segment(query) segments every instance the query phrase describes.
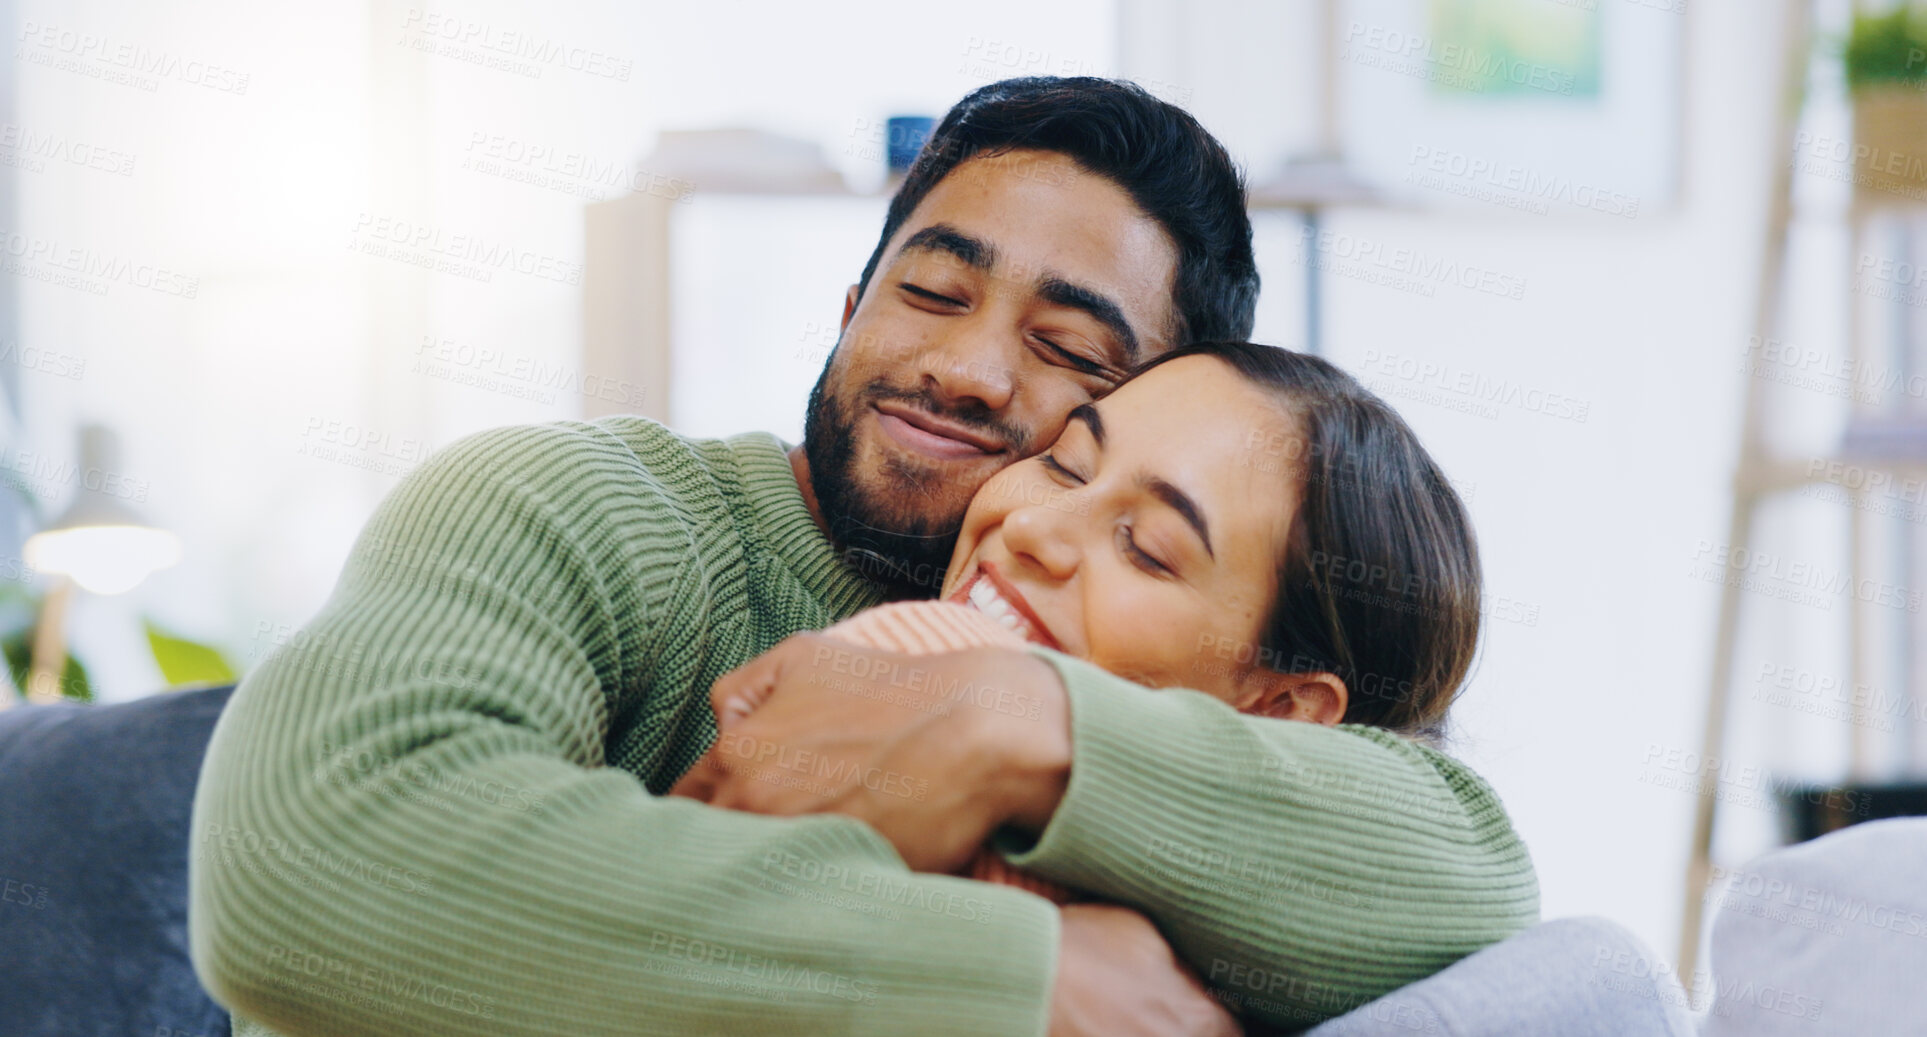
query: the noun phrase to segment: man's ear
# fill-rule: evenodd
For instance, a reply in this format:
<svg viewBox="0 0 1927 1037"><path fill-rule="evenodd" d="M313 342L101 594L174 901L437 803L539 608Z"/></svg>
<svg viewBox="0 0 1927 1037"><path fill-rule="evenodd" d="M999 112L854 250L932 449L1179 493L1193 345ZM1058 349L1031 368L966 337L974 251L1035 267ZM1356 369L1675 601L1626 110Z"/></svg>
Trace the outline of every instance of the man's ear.
<svg viewBox="0 0 1927 1037"><path fill-rule="evenodd" d="M840 329L846 329L852 317L860 296L860 287L853 283L846 292L845 306L841 320Z"/></svg>
<svg viewBox="0 0 1927 1037"><path fill-rule="evenodd" d="M1333 674L1324 672L1287 674L1256 666L1242 683L1235 706L1242 712L1282 719L1298 720L1329 726L1340 723L1348 707L1348 690L1343 680Z"/></svg>

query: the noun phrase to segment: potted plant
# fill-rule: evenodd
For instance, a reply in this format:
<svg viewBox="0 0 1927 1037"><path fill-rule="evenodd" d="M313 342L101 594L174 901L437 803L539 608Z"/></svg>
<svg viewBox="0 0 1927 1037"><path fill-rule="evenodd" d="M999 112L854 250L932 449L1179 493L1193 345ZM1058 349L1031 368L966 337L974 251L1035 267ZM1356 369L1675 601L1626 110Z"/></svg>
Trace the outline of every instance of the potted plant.
<svg viewBox="0 0 1927 1037"><path fill-rule="evenodd" d="M1877 14L1855 13L1843 57L1846 80L1853 97L1854 152L1853 166L1856 201L1892 203L1898 199L1927 203L1927 7L1906 2L1888 13Z"/></svg>

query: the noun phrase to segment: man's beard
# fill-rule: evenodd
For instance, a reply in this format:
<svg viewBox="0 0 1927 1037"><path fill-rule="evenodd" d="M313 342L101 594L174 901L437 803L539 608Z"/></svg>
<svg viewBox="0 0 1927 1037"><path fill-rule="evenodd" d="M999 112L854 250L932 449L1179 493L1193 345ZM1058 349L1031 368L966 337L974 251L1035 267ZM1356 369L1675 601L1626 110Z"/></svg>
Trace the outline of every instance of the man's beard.
<svg viewBox="0 0 1927 1037"><path fill-rule="evenodd" d="M886 459L872 476L882 486L868 493L856 470L856 422L828 387L832 363L826 365L809 398L804 431L804 445L812 487L831 539L847 561L869 579L884 586L893 598L933 597L941 587L968 502L952 515L934 515L912 507L916 502L935 503L946 484L943 472ZM1019 431L997 422L985 412L960 412L940 406L925 393L897 389L878 379L869 383L854 401L859 408L873 398L904 401L922 410L992 432L1021 458L1025 439Z"/></svg>

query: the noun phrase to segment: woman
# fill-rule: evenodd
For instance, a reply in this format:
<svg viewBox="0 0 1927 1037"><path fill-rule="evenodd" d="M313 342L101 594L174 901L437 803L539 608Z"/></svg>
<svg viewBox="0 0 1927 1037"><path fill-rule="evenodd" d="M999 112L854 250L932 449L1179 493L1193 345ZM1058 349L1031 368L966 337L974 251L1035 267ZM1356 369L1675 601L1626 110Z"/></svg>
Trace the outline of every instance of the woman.
<svg viewBox="0 0 1927 1037"><path fill-rule="evenodd" d="M1030 642L1075 655L1148 686L1196 689L1245 712L1317 723L1371 725L1423 741L1436 741L1475 651L1480 617L1479 567L1475 542L1461 502L1404 421L1350 377L1319 359L1248 342L1185 347L1155 359L1105 399L1076 409L1052 448L1003 470L978 491L966 515L939 601L895 604L867 611L827 630L830 636L893 652L944 651L985 644ZM985 852L970 873L1065 899L1055 887L1021 880Z"/></svg>

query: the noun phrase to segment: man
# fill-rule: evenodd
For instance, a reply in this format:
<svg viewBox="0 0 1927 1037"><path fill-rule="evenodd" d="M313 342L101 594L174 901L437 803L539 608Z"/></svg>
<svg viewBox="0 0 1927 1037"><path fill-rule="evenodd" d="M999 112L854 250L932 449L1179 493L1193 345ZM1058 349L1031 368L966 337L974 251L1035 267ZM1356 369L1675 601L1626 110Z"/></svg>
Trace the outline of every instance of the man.
<svg viewBox="0 0 1927 1037"><path fill-rule="evenodd" d="M1184 113L1124 84L1075 79L1010 81L979 89L950 111L892 205L875 255L845 301L845 332L813 394L804 445L788 451L766 434L692 442L638 418L494 430L456 444L403 483L372 518L329 602L298 639L243 682L212 740L196 801L191 933L197 970L243 1032L316 1033L1221 1033L1227 1020L1171 959L1172 950L1246 1016L1297 1026L1338 1013L1527 925L1538 911L1530 864L1482 782L1408 745L1202 708L1194 696L1148 691L1062 658L975 651L922 662L1009 692L918 710L806 676L809 639L796 639L719 685L717 680L788 637L892 597L934 592L965 502L992 472L1049 444L1072 408L1103 394L1135 362L1188 339L1247 336L1257 281L1239 177L1220 146ZM776 689L750 719L775 737L756 786L804 792L819 816L775 819L662 796L717 739L715 714L746 680ZM1058 909L1033 895L934 873L995 833L1032 869L1126 906ZM689 780L719 802L745 796L714 758Z"/></svg>

